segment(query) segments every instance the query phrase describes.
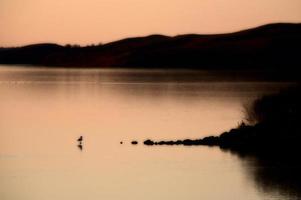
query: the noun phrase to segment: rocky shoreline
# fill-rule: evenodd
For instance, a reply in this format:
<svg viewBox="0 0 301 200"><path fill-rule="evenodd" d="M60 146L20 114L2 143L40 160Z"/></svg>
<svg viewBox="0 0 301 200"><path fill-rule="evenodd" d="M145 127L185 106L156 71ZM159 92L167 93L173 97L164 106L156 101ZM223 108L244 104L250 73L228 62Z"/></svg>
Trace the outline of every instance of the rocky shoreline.
<svg viewBox="0 0 301 200"><path fill-rule="evenodd" d="M288 89L277 94L265 96L255 101L252 105L248 112L249 121L257 121L253 124L247 124L243 122L237 127L218 136L211 136L199 139L170 140L156 141L150 139L144 140L144 145L150 146L157 145L179 145L190 146L195 145L218 146L223 149L226 149L243 152L255 152L260 153L267 152L271 153L288 152L292 152L300 149L301 134L300 119L300 107L301 97L299 96L300 92L300 86Z"/></svg>

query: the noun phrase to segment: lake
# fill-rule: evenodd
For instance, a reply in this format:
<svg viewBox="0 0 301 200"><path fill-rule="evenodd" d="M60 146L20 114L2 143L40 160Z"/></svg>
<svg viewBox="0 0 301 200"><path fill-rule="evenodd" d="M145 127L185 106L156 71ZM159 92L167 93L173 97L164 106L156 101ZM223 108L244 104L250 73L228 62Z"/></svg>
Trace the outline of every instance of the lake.
<svg viewBox="0 0 301 200"><path fill-rule="evenodd" d="M233 72L226 73L188 70L130 69L72 69L0 65L0 200L39 200L68 199L77 200L88 199L92 200L105 199L110 200L129 199L133 200L169 199L250 200L264 200L269 199L278 200L299 199L300 195L256 173L261 169L268 169L273 166L263 166L252 158L247 158L213 147L199 146L195 147L175 146L160 146L150 147L142 144L145 139L159 140L196 139L211 135L216 135L235 127L244 119L244 107L261 95L278 91L292 84L288 82L266 81L252 77L259 74L254 72L241 76ZM82 150L78 148L76 139L81 135L84 137ZM139 145L131 145L131 140L137 140Z"/></svg>

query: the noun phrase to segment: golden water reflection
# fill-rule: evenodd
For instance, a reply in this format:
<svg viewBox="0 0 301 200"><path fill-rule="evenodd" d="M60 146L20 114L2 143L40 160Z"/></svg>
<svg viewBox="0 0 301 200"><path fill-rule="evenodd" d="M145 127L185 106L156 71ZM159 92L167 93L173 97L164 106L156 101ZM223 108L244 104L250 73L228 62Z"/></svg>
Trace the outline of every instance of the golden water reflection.
<svg viewBox="0 0 301 200"><path fill-rule="evenodd" d="M240 158L224 152L217 148L197 147L147 147L142 145L141 141L148 138L162 139L197 138L209 135L216 135L237 125L243 117L242 105L250 101L263 93L276 91L288 84L281 83L245 81L239 80L231 81L227 78L205 72L148 70L113 69L55 69L0 66L0 73L0 191L0 199L8 200L73 199L217 199L243 199L247 200L266 199L282 199L286 196L272 194L259 190L249 176ZM82 149L77 148L77 137L84 135ZM133 146L129 144L132 139L138 140L140 144Z"/></svg>

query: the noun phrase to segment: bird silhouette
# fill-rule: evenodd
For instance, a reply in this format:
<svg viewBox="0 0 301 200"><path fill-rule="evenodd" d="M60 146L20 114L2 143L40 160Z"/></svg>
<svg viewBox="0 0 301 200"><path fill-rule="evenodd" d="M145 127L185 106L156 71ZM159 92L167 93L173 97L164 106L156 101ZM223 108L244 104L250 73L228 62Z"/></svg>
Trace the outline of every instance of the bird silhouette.
<svg viewBox="0 0 301 200"><path fill-rule="evenodd" d="M76 140L78 141L80 146L82 147L83 136L81 136ZM82 149L81 147L80 149Z"/></svg>
<svg viewBox="0 0 301 200"><path fill-rule="evenodd" d="M77 140L78 142L82 142L83 140L83 136L80 136Z"/></svg>

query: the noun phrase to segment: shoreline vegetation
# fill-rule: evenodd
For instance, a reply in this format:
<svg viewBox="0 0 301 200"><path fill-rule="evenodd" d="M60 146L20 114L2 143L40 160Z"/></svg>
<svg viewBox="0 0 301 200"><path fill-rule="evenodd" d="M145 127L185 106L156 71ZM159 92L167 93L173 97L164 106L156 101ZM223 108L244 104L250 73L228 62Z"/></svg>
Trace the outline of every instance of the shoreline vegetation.
<svg viewBox="0 0 301 200"><path fill-rule="evenodd" d="M148 139L144 141L144 144L149 146L156 145L181 145L190 146L195 145L218 146L222 149L240 153L264 154L275 155L290 153L296 153L297 150L300 150L301 135L300 118L300 106L301 98L300 96L301 88L299 84L298 86L284 90L276 94L268 95L262 97L254 101L253 104L245 108L246 119L247 123L243 122L237 127L225 132L218 136L211 136L200 139L192 140L192 139L164 141L155 141Z"/></svg>
<svg viewBox="0 0 301 200"><path fill-rule="evenodd" d="M301 99L300 93L301 89L300 85L293 88L289 88L278 93L264 96L254 101L253 104L245 108L246 118L247 125L244 121L237 127L225 132L218 136L211 136L200 139L192 140L191 139L171 141L154 141L149 139L144 141L144 144L149 146L158 145L183 145L188 146L201 145L214 147L218 147L223 151L231 154L248 163L249 166L256 166L254 167L246 168L252 176L251 177L260 187L269 192L280 192L287 195L294 199L301 199L301 165L300 158L301 128L300 123L301 117L300 113L301 107L300 105Z"/></svg>
<svg viewBox="0 0 301 200"><path fill-rule="evenodd" d="M92 45L83 47L76 45L61 45L48 43L40 44L34 44L21 47L5 48L0 48L0 64L22 64L34 66L65 67L81 67L85 68L102 67L109 67L152 68L164 68L168 69L185 67L186 68L210 70L248 70L248 69L296 71L301 65L300 53L301 39L301 24L283 23L265 25L255 28L232 33L223 34L207 35L190 34L171 37L162 35L152 35L144 37L130 38L125 39L105 44Z"/></svg>

